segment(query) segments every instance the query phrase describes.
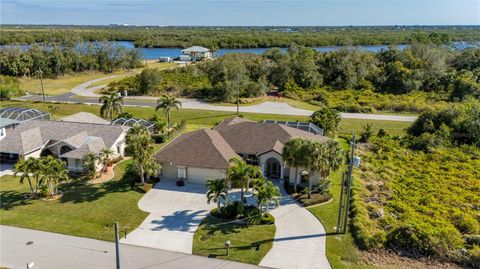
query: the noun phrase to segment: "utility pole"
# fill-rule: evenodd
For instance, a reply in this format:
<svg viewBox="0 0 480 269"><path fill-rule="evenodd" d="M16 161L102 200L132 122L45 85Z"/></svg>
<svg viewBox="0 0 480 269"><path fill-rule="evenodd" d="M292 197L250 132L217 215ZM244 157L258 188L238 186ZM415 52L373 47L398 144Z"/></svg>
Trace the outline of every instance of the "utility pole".
<svg viewBox="0 0 480 269"><path fill-rule="evenodd" d="M115 242L116 260L116 269L120 269L120 264L119 247L119 240L118 227L118 223L116 222L114 223L115 237Z"/></svg>
<svg viewBox="0 0 480 269"><path fill-rule="evenodd" d="M43 77L43 73L41 69L39 68L38 72L40 76L41 87L43 99L43 102L46 102L45 91L44 93Z"/></svg>
<svg viewBox="0 0 480 269"><path fill-rule="evenodd" d="M352 176L354 164L354 151L356 143L355 136L355 132L352 132L352 140L350 145L351 147L349 167L347 173L342 176L342 181L338 214L336 231L338 234L341 230L343 234L346 233L347 226L348 220L348 216L350 201L351 194Z"/></svg>
<svg viewBox="0 0 480 269"><path fill-rule="evenodd" d="M239 95L240 97L239 81L239 73L237 73L237 115L239 115L239 97L240 99Z"/></svg>

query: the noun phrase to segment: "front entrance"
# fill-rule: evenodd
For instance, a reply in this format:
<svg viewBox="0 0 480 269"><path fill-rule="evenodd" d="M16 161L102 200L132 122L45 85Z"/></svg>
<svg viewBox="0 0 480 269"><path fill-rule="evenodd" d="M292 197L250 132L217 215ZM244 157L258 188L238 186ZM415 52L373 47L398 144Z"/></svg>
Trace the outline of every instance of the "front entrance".
<svg viewBox="0 0 480 269"><path fill-rule="evenodd" d="M267 178L272 179L279 179L281 175L281 167L280 163L277 159L273 158L269 158L266 162L266 169L265 174Z"/></svg>

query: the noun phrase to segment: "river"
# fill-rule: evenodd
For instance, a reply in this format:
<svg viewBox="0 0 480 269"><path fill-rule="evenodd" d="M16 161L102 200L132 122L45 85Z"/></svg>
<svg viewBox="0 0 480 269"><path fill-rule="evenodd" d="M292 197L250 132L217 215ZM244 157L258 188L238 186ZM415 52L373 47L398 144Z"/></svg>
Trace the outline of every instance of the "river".
<svg viewBox="0 0 480 269"><path fill-rule="evenodd" d="M157 59L160 57L170 57L174 58L180 56L182 48L138 48L143 55L145 59ZM389 45L360 45L358 46L330 46L314 47L312 48L318 51L323 52L337 51L343 48L356 49L363 51L377 52L383 49L387 49ZM216 57L217 56L221 56L225 54L232 53L248 53L261 54L265 52L268 48L256 48L234 49L228 49L220 49L214 53ZM460 41L457 42L453 42L453 48L458 49L463 49L474 46L480 46L476 43L471 43ZM127 41L112 41L110 42L116 46L119 46L127 48L134 48L133 42ZM19 48L26 50L31 46L29 45L20 45ZM397 45L398 48L401 49L408 47L408 45ZM1 45L0 48L11 47L11 45ZM286 50L286 48L281 48L281 50Z"/></svg>

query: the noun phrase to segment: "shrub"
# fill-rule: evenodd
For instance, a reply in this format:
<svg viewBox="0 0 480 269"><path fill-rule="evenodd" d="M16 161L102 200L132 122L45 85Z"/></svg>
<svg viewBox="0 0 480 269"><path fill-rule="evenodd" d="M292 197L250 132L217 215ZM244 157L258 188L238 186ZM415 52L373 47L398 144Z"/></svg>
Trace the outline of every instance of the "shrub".
<svg viewBox="0 0 480 269"><path fill-rule="evenodd" d="M329 193L323 192L325 193L312 193L310 198L309 200L307 195L302 195L302 197L300 200L301 203L305 206L309 206L326 202L330 200L331 199L331 195Z"/></svg>
<svg viewBox="0 0 480 269"><path fill-rule="evenodd" d="M210 215L217 218L222 218L222 216L221 212L219 212L217 208L215 208L210 211Z"/></svg>
<svg viewBox="0 0 480 269"><path fill-rule="evenodd" d="M177 180L176 183L177 186L180 187L184 186L185 184L186 183L182 180Z"/></svg>
<svg viewBox="0 0 480 269"><path fill-rule="evenodd" d="M261 224L264 225L274 224L275 222L275 218L270 213L266 213L261 216Z"/></svg>
<svg viewBox="0 0 480 269"><path fill-rule="evenodd" d="M472 266L477 269L480 268L480 247L478 246L476 246L469 250L469 259Z"/></svg>
<svg viewBox="0 0 480 269"><path fill-rule="evenodd" d="M222 211L222 218L226 220L232 220L236 219L239 215L243 214L244 206L243 208L243 203L242 203L238 201L232 201L234 202L230 203L223 208Z"/></svg>
<svg viewBox="0 0 480 269"><path fill-rule="evenodd" d="M152 135L152 140L153 138L154 142L158 144L163 143L166 141L166 136L163 134L156 134Z"/></svg>
<svg viewBox="0 0 480 269"><path fill-rule="evenodd" d="M480 235L478 234L467 234L463 235L464 242L468 245L475 245L480 246Z"/></svg>

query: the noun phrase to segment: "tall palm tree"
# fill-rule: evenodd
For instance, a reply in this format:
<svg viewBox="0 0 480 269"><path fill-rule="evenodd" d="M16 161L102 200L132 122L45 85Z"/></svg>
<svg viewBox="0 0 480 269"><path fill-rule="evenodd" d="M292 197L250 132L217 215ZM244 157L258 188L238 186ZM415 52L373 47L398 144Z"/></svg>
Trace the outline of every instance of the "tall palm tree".
<svg viewBox="0 0 480 269"><path fill-rule="evenodd" d="M325 144L321 142L317 141L308 141L308 151L306 156L307 162L307 166L313 171L318 171L321 178L322 178L323 171L327 168L328 164L328 158ZM309 186L308 197L311 198L312 186L312 181L310 176L309 181Z"/></svg>
<svg viewBox="0 0 480 269"><path fill-rule="evenodd" d="M244 189L246 192L249 188L251 182L255 180L262 179L263 177L260 167L247 164L246 162L241 159L237 158L233 158L229 161L231 165L227 170L227 180L231 182L240 187L241 191L241 201L244 202Z"/></svg>
<svg viewBox="0 0 480 269"><path fill-rule="evenodd" d="M59 182L63 181L68 179L68 170L64 162L51 156L47 156L49 157L42 158L41 161L43 163L41 173L43 180L47 185L47 188L50 195L56 195L58 192L58 186Z"/></svg>
<svg viewBox="0 0 480 269"><path fill-rule="evenodd" d="M169 131L171 126L170 121L170 111L173 107L174 108L178 111L179 109L182 105L182 103L173 96L165 95L163 95L157 102L156 111L157 111L162 108L167 119L167 127Z"/></svg>
<svg viewBox="0 0 480 269"><path fill-rule="evenodd" d="M142 185L145 183L145 174L151 170L158 168L158 166L153 168L151 161L151 157L154 152L153 141L149 133L146 130L142 129L139 132L128 134L127 145L132 153L133 160L137 166Z"/></svg>
<svg viewBox="0 0 480 269"><path fill-rule="evenodd" d="M99 103L103 103L100 109L100 113L102 117L106 117L108 116L112 121L113 119L115 114L117 115L121 113L122 113L122 107L124 103L123 101L123 97L119 96L119 94L115 92L114 92L107 96L101 96L99 99Z"/></svg>
<svg viewBox="0 0 480 269"><path fill-rule="evenodd" d="M327 180L329 175L332 170L337 170L340 166L343 160L343 151L340 146L339 143L333 140L329 140L326 144L318 141L310 141L308 146L309 150L307 154L308 165L311 170L319 172L320 178L322 182L323 189L325 189ZM309 182L310 187L309 198L311 194L311 179Z"/></svg>
<svg viewBox="0 0 480 269"><path fill-rule="evenodd" d="M220 204L221 200L219 199L223 199L226 204L227 200L228 192L228 188L227 183L225 179L215 179L211 180L207 180L206 187L208 190L206 194L208 205L212 200L217 204L217 208L219 212L221 208Z"/></svg>
<svg viewBox="0 0 480 269"><path fill-rule="evenodd" d="M36 160L32 157L31 157L26 160L24 159L20 159L16 164L14 167L13 172L14 170L14 176L17 176L20 172L20 182L22 185L25 179L28 181L30 189L30 193L33 194L34 190L30 176L30 173L34 172L32 163L33 164L32 160Z"/></svg>
<svg viewBox="0 0 480 269"><path fill-rule="evenodd" d="M305 146L306 140L302 138L295 138L288 140L285 144L283 149L282 156L287 165L295 168L294 191L297 192L298 176L298 168L302 166L306 166L306 150L309 148Z"/></svg>

